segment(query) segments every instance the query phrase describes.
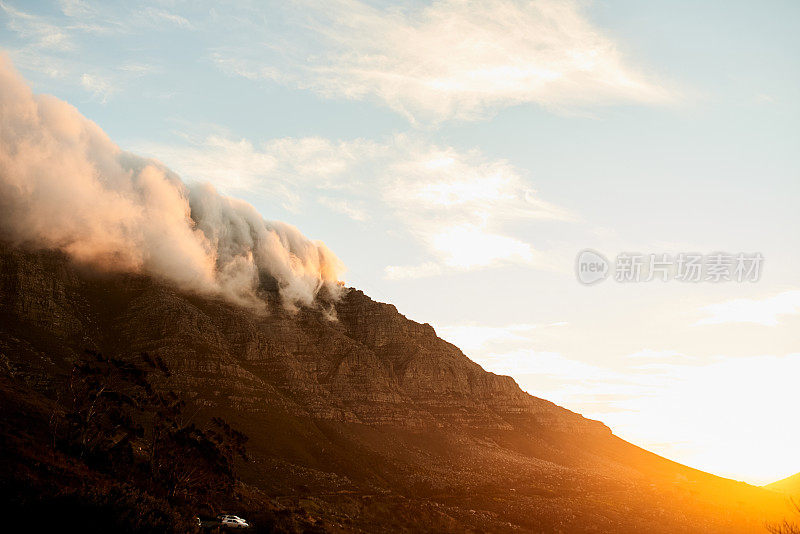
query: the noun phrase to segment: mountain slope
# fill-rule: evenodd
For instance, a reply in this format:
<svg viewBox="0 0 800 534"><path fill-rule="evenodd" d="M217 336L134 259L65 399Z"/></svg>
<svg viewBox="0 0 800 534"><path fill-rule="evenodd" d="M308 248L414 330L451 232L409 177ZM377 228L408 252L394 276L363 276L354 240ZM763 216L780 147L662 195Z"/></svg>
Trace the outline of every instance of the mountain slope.
<svg viewBox="0 0 800 534"><path fill-rule="evenodd" d="M800 495L800 473L795 474L780 480L763 486L766 489L791 495Z"/></svg>
<svg viewBox="0 0 800 534"><path fill-rule="evenodd" d="M513 379L486 372L454 346L438 338L432 327L407 320L391 305L374 302L358 290L347 290L341 300L291 313L282 308L278 294L265 284L263 296L270 302L266 315L222 301L181 292L147 276L97 272L72 264L61 253L25 251L2 244L0 256L0 368L17 383L56 399L76 356L88 348L123 358L144 352L163 358L174 372L168 386L203 410L197 417L221 416L249 434L252 462L240 466L246 481L281 503L303 508L330 531L428 531L663 532L755 532L784 509L775 493L709 475L669 461L618 439L603 425L521 391Z"/></svg>

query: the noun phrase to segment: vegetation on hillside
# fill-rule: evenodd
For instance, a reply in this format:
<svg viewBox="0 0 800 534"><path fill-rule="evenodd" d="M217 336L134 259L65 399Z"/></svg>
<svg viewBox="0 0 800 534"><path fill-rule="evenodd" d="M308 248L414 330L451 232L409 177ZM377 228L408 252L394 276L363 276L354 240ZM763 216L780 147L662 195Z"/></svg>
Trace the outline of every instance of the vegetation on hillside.
<svg viewBox="0 0 800 534"><path fill-rule="evenodd" d="M245 444L248 438L218 417L200 422L198 410L164 387L171 374L162 360L143 354L134 361L116 359L88 350L74 365L56 399L48 398L6 373L0 375L0 450L4 451L0 465L0 513L7 518L19 518L19 527L39 532L58 532L75 527L86 533L181 533L197 531L195 516L212 516L222 512L237 512L260 518L258 532L293 531L302 529L290 512L277 510L238 480L236 462L248 460Z"/></svg>

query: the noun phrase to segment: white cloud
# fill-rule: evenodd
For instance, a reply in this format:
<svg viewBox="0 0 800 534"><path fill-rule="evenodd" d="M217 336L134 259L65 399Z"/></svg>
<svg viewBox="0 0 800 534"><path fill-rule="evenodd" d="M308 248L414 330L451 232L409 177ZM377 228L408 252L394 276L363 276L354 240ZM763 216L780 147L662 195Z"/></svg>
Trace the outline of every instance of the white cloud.
<svg viewBox="0 0 800 534"><path fill-rule="evenodd" d="M26 48L12 49L8 50L9 56L13 57L15 64L22 68L43 74L49 78L58 79L66 78L70 75L71 65L67 65L64 61L47 54L43 54L37 49L32 47Z"/></svg>
<svg viewBox="0 0 800 534"><path fill-rule="evenodd" d="M284 75L276 68L271 66L257 64L253 62L231 56L219 51L214 51L210 57L211 61L221 70L228 75L239 76L251 80L256 80L263 79L280 81L284 79Z"/></svg>
<svg viewBox="0 0 800 534"><path fill-rule="evenodd" d="M157 23L162 23L186 29L192 28L192 25L188 19L174 13L169 12L165 10L153 7L147 7L142 12L143 17Z"/></svg>
<svg viewBox="0 0 800 534"><path fill-rule="evenodd" d="M93 97L106 102L111 94L121 91L134 79L157 71L157 66L140 61L140 50L136 49L129 51L134 60L124 61L121 57L119 64L103 66L91 61L91 54L83 53L88 46L97 47L100 37L107 38L153 28L153 22L141 13L125 10L109 4L92 4L78 0L59 0L61 14L35 14L18 9L7 2L0 0L0 14L5 13L6 17L5 25L16 34L18 43L7 51L18 67L41 73L49 77L62 79L65 83L79 85L92 93Z"/></svg>
<svg viewBox="0 0 800 534"><path fill-rule="evenodd" d="M75 46L69 33L57 25L50 22L42 17L19 10L5 2L0 2L0 8L7 16L6 26L21 38L29 42L33 48L64 51L73 50Z"/></svg>
<svg viewBox="0 0 800 534"><path fill-rule="evenodd" d="M295 58L282 68L280 77L273 68L267 68L264 78L281 79L327 96L355 99L373 98L415 121L438 121L452 118L470 120L482 117L498 109L521 103L534 103L553 109L568 109L625 102L662 103L670 101L674 96L627 63L615 42L589 21L577 2L558 0L523 1L515 0L440 0L427 4L380 7L354 0L338 0L321 7L303 3L311 34L300 34L304 42L314 44L313 53L297 42ZM249 77L258 77L263 59L245 47L234 59L238 71Z"/></svg>
<svg viewBox="0 0 800 534"><path fill-rule="evenodd" d="M138 150L152 155L174 166L181 175L193 180L212 182L218 187L229 192L246 192L257 196L269 192L270 197L277 200L286 210L297 211L303 203L303 198L309 190L326 193L343 188L354 188L359 184L351 173L361 160L373 160L377 149L385 151L387 147L361 140L336 142L318 137L274 139L257 145L245 138L234 139L223 133L202 137L185 136L186 143L181 145L155 145L145 142L136 146Z"/></svg>
<svg viewBox="0 0 800 534"><path fill-rule="evenodd" d="M180 288L203 294L223 296L236 303L265 310L265 301L259 291L259 275L266 272L276 280L284 305L291 309L301 305L313 306L318 292L325 287L335 297L341 290L342 263L322 242L309 240L294 226L265 219L247 202L218 194L211 184L186 184L170 170L156 162L121 150L99 127L67 103L49 95L35 95L4 54L0 56L0 158L4 170L0 175L0 232L14 242L63 251L76 261L107 270L146 274L169 282Z"/></svg>
<svg viewBox="0 0 800 534"><path fill-rule="evenodd" d="M402 145L402 149L410 153L407 157L399 158L392 164L392 172L399 177L386 189L386 195L394 202L416 209L420 208L434 212L469 216L466 220L486 219L492 216L514 219L541 219L572 220L576 217L566 210L545 202L538 198L530 183L524 179L519 170L504 160L493 160L485 158L479 151L460 152L452 148L444 148L416 143L404 137L397 137L394 144Z"/></svg>
<svg viewBox="0 0 800 534"><path fill-rule="evenodd" d="M90 91L95 98L99 99L102 103L106 103L111 94L114 92L114 88L109 81L97 75L85 73L81 77L81 84L86 90Z"/></svg>
<svg viewBox="0 0 800 534"><path fill-rule="evenodd" d="M503 261L533 264L535 256L534 251L530 245L512 237L490 233L480 226L471 224L460 224L441 230L432 232L427 238L432 249L436 251L446 265L458 269L470 269L488 266Z"/></svg>
<svg viewBox="0 0 800 534"><path fill-rule="evenodd" d="M736 299L720 303L704 306L700 311L706 315L694 325L708 325L730 323L752 323L767 326L777 326L780 322L780 316L800 313L800 290L791 290L763 299Z"/></svg>
<svg viewBox="0 0 800 534"><path fill-rule="evenodd" d="M160 69L152 64L132 62L131 62L120 65L119 70L136 76L140 76L156 72Z"/></svg>
<svg viewBox="0 0 800 534"><path fill-rule="evenodd" d="M554 270L554 263L546 253L535 249L528 243L517 238L490 231L484 220L476 224L465 223L442 227L438 223L421 217L417 220L408 219L409 228L421 241L436 258L436 262L428 262L418 265L390 265L384 268L386 279L420 278L437 275L450 271L468 271L512 264L524 265L543 270Z"/></svg>
<svg viewBox="0 0 800 534"><path fill-rule="evenodd" d="M276 157L265 150L259 150L247 139L232 139L223 136L211 135L201 140L189 138L189 145L175 146L141 145L141 150L151 153L169 164L173 164L181 175L193 180L206 180L227 191L243 191L255 189L260 183L269 188L269 184L262 184L276 174L278 163Z"/></svg>
<svg viewBox="0 0 800 534"><path fill-rule="evenodd" d="M298 211L311 201L357 221L388 218L425 248L430 257L418 265L390 265L384 275L390 279L413 278L438 275L451 270L470 270L508 264L522 264L540 268L551 268L547 256L524 240L506 232L507 223L529 220L567 221L577 219L570 211L541 200L527 179L507 161L490 159L477 151L460 151L450 147L431 146L419 139L398 135L379 142L364 140L336 141L320 138L280 138L257 144L245 139L233 139L223 134L187 138L187 143L179 146L139 145L135 149L158 157L189 179L210 181L227 192L267 196L287 210Z"/></svg>
<svg viewBox="0 0 800 534"><path fill-rule="evenodd" d="M62 12L65 16L72 17L86 17L96 14L96 9L88 3L81 0L59 0L59 4Z"/></svg>

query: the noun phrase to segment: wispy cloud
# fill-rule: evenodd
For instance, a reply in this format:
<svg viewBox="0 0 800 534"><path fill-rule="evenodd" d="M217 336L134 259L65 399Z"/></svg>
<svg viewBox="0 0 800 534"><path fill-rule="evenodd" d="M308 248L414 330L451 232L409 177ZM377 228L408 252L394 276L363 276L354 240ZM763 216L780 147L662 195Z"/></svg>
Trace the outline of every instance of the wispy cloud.
<svg viewBox="0 0 800 534"><path fill-rule="evenodd" d="M250 50L218 62L245 76L281 79L326 96L377 100L414 121L435 122L447 119L478 120L501 108L522 103L532 103L558 110L622 103L662 104L675 98L674 94L629 64L614 41L591 23L577 2L554 0L531 2L512 0L438 0L429 4L400 7L381 7L354 0L340 0L322 5L303 4L309 35L303 35L303 42L314 43L314 53L304 53L302 44L292 43L297 49L292 61L280 66L281 76L272 68L264 69L262 60Z"/></svg>
<svg viewBox="0 0 800 534"><path fill-rule="evenodd" d="M524 175L507 161L488 158L478 151L464 151L429 144L417 138L399 135L380 141L361 140L335 141L322 138L280 138L257 144L245 139L234 139L222 132L204 137L187 137L185 144L170 146L142 144L134 148L164 160L188 179L206 180L231 193L245 192L267 198L288 210L297 211L312 202L357 221L389 218L426 249L430 257L419 264L387 266L385 276L392 279L432 276L455 270L469 270L513 263L548 269L548 256L523 239L508 232L508 224L525 220L572 221L577 217L568 210L542 200Z"/></svg>
<svg viewBox="0 0 800 534"><path fill-rule="evenodd" d="M77 0L60 0L59 4L62 13L67 19L63 25L68 29L88 33L98 34L139 32L143 30L156 30L170 28L193 29L194 26L190 20L178 13L164 9L164 3L156 1L147 5L137 4L121 5L112 3L92 2Z"/></svg>
<svg viewBox="0 0 800 534"><path fill-rule="evenodd" d="M160 69L156 66L151 64L138 62L129 62L123 64L119 66L119 70L126 73L129 73L135 76L142 76L156 72Z"/></svg>
<svg viewBox="0 0 800 534"><path fill-rule="evenodd" d="M242 77L251 80L258 80L263 79L281 81L285 79L285 74L273 66L265 65L261 65L256 62L236 57L230 52L225 52L218 50L211 53L210 58L213 64L222 71L229 75Z"/></svg>
<svg viewBox="0 0 800 534"><path fill-rule="evenodd" d="M330 192L345 188L356 190L360 184L353 170L358 166L373 163L379 152L384 153L387 147L368 141L333 141L319 137L273 139L258 145L245 138L235 139L223 131L206 136L184 135L185 143L178 145L154 145L144 141L137 148L176 166L177 171L188 179L210 181L223 190L231 192L246 192L256 196L268 195L288 211L297 211L304 203L305 192L312 191L308 198L330 196Z"/></svg>
<svg viewBox="0 0 800 534"><path fill-rule="evenodd" d="M144 8L141 12L141 16L157 24L164 24L186 29L192 28L193 26L189 20L182 16L153 6Z"/></svg>
<svg viewBox="0 0 800 534"><path fill-rule="evenodd" d="M622 103L662 104L675 100L676 93L632 64L614 40L593 24L577 2L558 0L527 2L520 0L441 0L398 7L353 0L334 0L324 5L310 2L236 6L223 10L166 9L162 3L152 2L140 7L62 0L60 18L30 14L4 0L0 1L9 28L31 47L53 51L80 50L85 36L111 36L121 33L141 36L168 30L205 30L204 54L215 66L227 74L254 80L268 80L315 92L326 97L376 101L403 115L415 123L435 123L450 119L471 120L486 118L502 108L519 104L535 104L563 113Z"/></svg>
<svg viewBox="0 0 800 534"><path fill-rule="evenodd" d="M78 85L90 93L93 98L106 103L112 95L123 91L132 80L158 71L157 60L145 61L136 50L123 54L133 56L130 60L103 64L91 61L85 53L87 46L98 47L98 41L115 48L115 38L121 35L150 30L157 26L152 19L162 17L162 13L146 7L140 11L129 10L123 6L86 2L79 0L60 0L59 5L61 13L36 14L16 7L5 1L0 0L0 15L5 15L4 23L15 37L5 46L18 67L63 80L67 83Z"/></svg>
<svg viewBox="0 0 800 534"><path fill-rule="evenodd" d="M567 210L543 201L520 171L506 161L489 159L476 151L463 152L452 149L411 143L405 156L392 162L387 168L393 178L384 186L383 197L398 213L409 229L433 253L438 270L426 265L393 265L386 268L386 276L393 279L412 278L454 270L469 270L511 263L524 264L539 268L548 268L548 258L531 244L504 231L505 222L541 219L563 221L576 220L576 216Z"/></svg>
<svg viewBox="0 0 800 534"><path fill-rule="evenodd" d="M102 103L106 103L108 99L114 91L114 88L111 82L97 75L85 73L81 77L81 85L90 92L95 98L99 99Z"/></svg>
<svg viewBox="0 0 800 534"><path fill-rule="evenodd" d="M412 232L434 257L435 261L385 266L384 273L386 279L394 280L413 279L439 275L456 271L469 271L512 264L523 265L538 269L551 270L553 266L546 253L536 249L529 243L515 237L490 231L485 224L454 224L442 227L424 218L406 219L407 228Z"/></svg>
<svg viewBox="0 0 800 534"><path fill-rule="evenodd" d="M57 24L52 23L43 17L22 11L5 2L0 2L0 10L5 13L7 20L6 24L9 29L17 34L20 38L29 42L31 46L37 49L44 49L66 51L74 49L75 45L69 33Z"/></svg>
<svg viewBox="0 0 800 534"><path fill-rule="evenodd" d="M61 79L68 78L74 66L50 54L43 54L39 51L28 46L27 48L8 49L9 55L14 58L16 64L24 69L40 73L52 79Z"/></svg>
<svg viewBox="0 0 800 534"><path fill-rule="evenodd" d="M767 326L779 326L781 316L800 314L800 290L790 290L762 299L735 299L702 307L700 311L706 316L696 322L695 325L709 325L729 323L752 323Z"/></svg>

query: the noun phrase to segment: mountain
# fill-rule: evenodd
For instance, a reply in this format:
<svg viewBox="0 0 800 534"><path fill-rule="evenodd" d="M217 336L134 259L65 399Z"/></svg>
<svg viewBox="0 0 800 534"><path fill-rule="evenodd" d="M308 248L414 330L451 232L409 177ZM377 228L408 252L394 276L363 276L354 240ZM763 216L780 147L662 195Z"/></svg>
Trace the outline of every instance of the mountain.
<svg viewBox="0 0 800 534"><path fill-rule="evenodd" d="M101 272L73 263L61 252L27 250L2 243L0 250L0 365L4 442L22 451L6 456L1 468L18 476L23 459L35 474L48 462L45 452L27 454L22 446L46 436L46 414L68 389L72 364L87 348L125 360L144 353L161 358L173 372L163 385L197 408L196 418L221 417L249 436L249 461L238 466L245 485L264 507L300 517L297 529L336 532L757 532L784 512L784 500L775 493L682 466L623 441L602 424L523 392L512 378L486 372L453 345L439 338L431 326L406 319L393 305L376 302L356 289L346 289L338 301L324 296L320 304L291 311L284 308L275 285L264 279L261 290L269 311L258 311L216 298L181 291L162 281L142 275ZM57 472L79 478L80 468L59 466ZM61 479L36 475L49 485Z"/></svg>
<svg viewBox="0 0 800 534"><path fill-rule="evenodd" d="M800 495L800 472L780 480L763 486L763 487L770 490L791 495Z"/></svg>

